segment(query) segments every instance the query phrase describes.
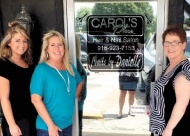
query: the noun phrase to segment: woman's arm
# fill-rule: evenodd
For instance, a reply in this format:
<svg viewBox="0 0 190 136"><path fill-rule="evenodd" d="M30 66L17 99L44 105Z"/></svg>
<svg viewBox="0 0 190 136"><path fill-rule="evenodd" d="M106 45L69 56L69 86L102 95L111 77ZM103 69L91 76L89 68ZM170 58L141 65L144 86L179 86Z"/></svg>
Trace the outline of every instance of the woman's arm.
<svg viewBox="0 0 190 136"><path fill-rule="evenodd" d="M42 97L36 94L32 94L31 99L31 100L37 111L40 116L46 124L48 128L49 135L52 136L56 136L58 135L58 131L62 131L61 130L58 126L55 125L50 116L42 100Z"/></svg>
<svg viewBox="0 0 190 136"><path fill-rule="evenodd" d="M173 109L171 116L165 129L162 135L163 136L171 136L172 134L172 132L175 127L181 119L183 116L186 110L187 105L189 104L190 98L190 83L186 78L184 75L180 75L175 79L174 86L176 98L176 102Z"/></svg>
<svg viewBox="0 0 190 136"><path fill-rule="evenodd" d="M22 135L20 128L19 128L14 119L14 118L11 105L9 98L9 91L10 87L9 80L8 80L5 78L0 76L0 99L3 112L7 122L9 126L9 128L11 135L19 136Z"/></svg>
<svg viewBox="0 0 190 136"><path fill-rule="evenodd" d="M76 98L79 98L80 93L82 89L83 84L82 80L77 86L76 91Z"/></svg>

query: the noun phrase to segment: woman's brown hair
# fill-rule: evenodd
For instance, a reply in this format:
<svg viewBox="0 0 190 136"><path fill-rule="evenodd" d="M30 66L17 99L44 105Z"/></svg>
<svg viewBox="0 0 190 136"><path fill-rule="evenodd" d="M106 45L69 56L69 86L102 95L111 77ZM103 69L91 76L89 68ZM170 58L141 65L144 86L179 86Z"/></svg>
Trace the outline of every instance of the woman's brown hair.
<svg viewBox="0 0 190 136"><path fill-rule="evenodd" d="M164 44L166 35L169 35L167 34L171 35L175 35L179 37L181 41L179 42L185 43L183 42L187 42L186 33L184 29L178 25L171 25L167 27L167 28L162 35L163 42Z"/></svg>
<svg viewBox="0 0 190 136"><path fill-rule="evenodd" d="M21 25L16 21L13 21L8 24L9 28L6 32L4 37L2 41L1 40L0 51L0 57L1 59L10 58L12 55L12 51L9 45L8 47L8 45L10 42L14 34L19 33L21 34L26 38L28 47L25 53L21 56L23 60L25 60L27 64L32 64L32 58L31 43L30 38L27 33L24 27Z"/></svg>

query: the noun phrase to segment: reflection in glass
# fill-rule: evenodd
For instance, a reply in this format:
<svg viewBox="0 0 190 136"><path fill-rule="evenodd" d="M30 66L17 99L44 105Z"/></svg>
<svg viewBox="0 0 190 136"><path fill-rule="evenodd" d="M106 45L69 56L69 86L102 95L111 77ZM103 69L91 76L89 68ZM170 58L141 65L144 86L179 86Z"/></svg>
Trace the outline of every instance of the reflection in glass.
<svg viewBox="0 0 190 136"><path fill-rule="evenodd" d="M91 3L77 2L75 4L75 29L76 33L80 36L81 46L81 50L87 53L89 40L92 41L93 36L87 34L87 24L86 24L88 16L93 15L143 15L145 23L144 38L144 44L141 46L144 46L144 65L143 72L139 74L141 83L145 83L142 86L138 85L139 88L136 90L135 99L135 105L145 105L145 86L147 75L155 64L155 56L156 54L155 45L153 41L153 38L156 31L156 18L157 2L146 2L112 3L95 3L89 2ZM133 122L129 123L131 117L128 115L129 107L126 103L123 109L123 118L120 120L126 119L126 123L124 127L121 128L121 122L117 120L118 110L119 85L118 80L118 72L89 72L92 73L88 76L87 87L87 97L85 101L84 108L84 112L88 112L90 108L90 110L97 113L96 111L100 112L105 120L105 124L101 123L99 125L97 120L93 120L93 122L98 125L92 125L95 130L97 126L100 128L97 130L102 130L107 127L111 126L110 130L118 129L119 130L126 130L133 129L139 131L139 128L143 128L148 134L149 131L148 116L143 116L142 123L145 121L145 128L141 127L143 125L132 124L140 121L136 117L132 118ZM83 127L85 129L89 129L88 123L85 119ZM114 124L106 124L107 120L111 121L115 121ZM134 129L130 126L135 125ZM105 81L109 83L107 85ZM102 106L106 104L106 107ZM100 125L105 125L102 127Z"/></svg>

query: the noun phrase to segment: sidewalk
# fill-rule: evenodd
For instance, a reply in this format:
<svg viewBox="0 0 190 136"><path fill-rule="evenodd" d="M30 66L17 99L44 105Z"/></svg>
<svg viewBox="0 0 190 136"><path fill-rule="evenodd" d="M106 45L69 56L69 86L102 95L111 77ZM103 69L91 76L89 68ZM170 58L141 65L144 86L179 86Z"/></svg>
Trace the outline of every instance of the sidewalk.
<svg viewBox="0 0 190 136"><path fill-rule="evenodd" d="M118 109L119 88L118 79L118 73L114 73L108 72L110 73L103 72L105 73L91 73L88 77L87 97L85 101L84 107L83 128L83 136L112 136L110 135L117 136L148 136L150 135L149 128L149 118L147 115L143 114L135 115L134 117L130 116L127 115L128 111L128 95L126 96L126 100L125 105L123 111L124 115L122 119L117 119ZM135 97L135 101L134 105L141 105L145 102L144 101L145 94L139 91L136 91Z"/></svg>
<svg viewBox="0 0 190 136"><path fill-rule="evenodd" d="M134 131L130 132L128 131L124 131L122 132L123 131L117 132L110 131L108 132L100 132L102 131L96 132L98 131L94 132L88 131L89 132L85 132L84 131L83 136L150 136L150 134L144 134L144 132L138 134L133 132Z"/></svg>

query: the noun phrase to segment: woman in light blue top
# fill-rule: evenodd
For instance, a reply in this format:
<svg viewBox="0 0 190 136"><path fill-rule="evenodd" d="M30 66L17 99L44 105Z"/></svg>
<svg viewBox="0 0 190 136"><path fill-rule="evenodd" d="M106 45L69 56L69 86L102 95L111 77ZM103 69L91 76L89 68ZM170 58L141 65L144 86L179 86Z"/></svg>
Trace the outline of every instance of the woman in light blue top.
<svg viewBox="0 0 190 136"><path fill-rule="evenodd" d="M39 63L36 67L33 74L30 85L30 89L32 101L38 113L38 116L36 121L36 125L38 136L72 136L72 119L74 112L75 103L75 99L79 94L81 90L82 85L81 78L75 67L69 63L69 56L67 47L63 36L57 31L52 30L44 35L42 49Z"/></svg>
<svg viewBox="0 0 190 136"><path fill-rule="evenodd" d="M83 112L84 102L86 98L87 94L87 73L81 62L81 43L80 38L77 34L75 35L76 41L76 48L77 64L77 69L82 79L83 86L82 87L81 92L79 96L78 103L78 111L79 127L79 136L82 136L83 120L82 121L83 117Z"/></svg>

